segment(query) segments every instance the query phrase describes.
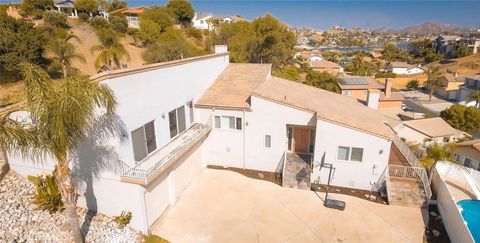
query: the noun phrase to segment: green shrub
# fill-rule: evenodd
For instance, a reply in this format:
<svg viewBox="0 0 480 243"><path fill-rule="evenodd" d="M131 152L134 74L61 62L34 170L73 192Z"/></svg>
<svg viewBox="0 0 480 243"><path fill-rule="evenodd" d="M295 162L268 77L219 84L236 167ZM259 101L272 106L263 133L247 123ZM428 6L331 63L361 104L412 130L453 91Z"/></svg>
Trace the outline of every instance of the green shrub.
<svg viewBox="0 0 480 243"><path fill-rule="evenodd" d="M43 14L43 19L45 22L47 24L51 26L63 28L67 28L68 27L66 15L60 12L53 10L48 10L50 11L45 11Z"/></svg>
<svg viewBox="0 0 480 243"><path fill-rule="evenodd" d="M78 15L78 19L82 22L83 22L83 23L88 21L90 18L88 14L81 12L83 13L79 13Z"/></svg>
<svg viewBox="0 0 480 243"><path fill-rule="evenodd" d="M411 81L407 82L406 87L408 90L415 90L419 88L419 84L420 84L418 79L413 79L415 80L409 80Z"/></svg>
<svg viewBox="0 0 480 243"><path fill-rule="evenodd" d="M39 177L32 176L28 176L28 180L34 184L36 188L36 193L34 197L34 203L38 205L40 209L46 210L52 213L63 210L64 206L61 199L61 195L56 181L53 175L46 175L44 176L37 176Z"/></svg>
<svg viewBox="0 0 480 243"><path fill-rule="evenodd" d="M190 38L193 37L193 38L201 40L202 38L202 31L198 29L191 26L190 26L185 29L186 36Z"/></svg>
<svg viewBox="0 0 480 243"><path fill-rule="evenodd" d="M379 72L375 74L375 78L395 78L397 75L395 73L389 72Z"/></svg>
<svg viewBox="0 0 480 243"><path fill-rule="evenodd" d="M128 22L125 16L121 15L114 15L116 14L109 16L109 20L110 24L114 30L120 33L127 33L128 27Z"/></svg>
<svg viewBox="0 0 480 243"><path fill-rule="evenodd" d="M109 28L110 26L110 25L109 21L104 18L100 16L96 16L92 18L91 17L90 22L89 20L91 26L95 29Z"/></svg>
<svg viewBox="0 0 480 243"><path fill-rule="evenodd" d="M119 216L115 216L114 219L114 220L118 225L120 228L124 228L125 226L129 224L132 218L132 214L133 213L129 212L122 211L122 212Z"/></svg>
<svg viewBox="0 0 480 243"><path fill-rule="evenodd" d="M146 243L168 243L170 242L156 235L148 235L143 238L143 242Z"/></svg>

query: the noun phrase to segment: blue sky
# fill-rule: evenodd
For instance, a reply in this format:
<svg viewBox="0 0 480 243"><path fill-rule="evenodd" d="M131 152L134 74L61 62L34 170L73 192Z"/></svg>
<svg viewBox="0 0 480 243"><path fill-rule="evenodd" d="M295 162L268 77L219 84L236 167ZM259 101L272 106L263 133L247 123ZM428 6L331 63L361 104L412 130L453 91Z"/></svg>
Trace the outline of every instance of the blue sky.
<svg viewBox="0 0 480 243"><path fill-rule="evenodd" d="M270 13L290 25L298 27L310 27L322 30L338 25L345 27L359 27L372 29L381 27L398 28L430 21L469 27L480 27L480 0L445 0L441 1L431 0L414 1L400 0L376 0L372 1L356 0L339 0L335 1L313 0L294 1L290 0L192 0L196 10L202 12L211 12L215 14L239 14L249 19ZM165 0L127 0L131 6L165 4ZM0 2L8 2L8 0L0 0Z"/></svg>

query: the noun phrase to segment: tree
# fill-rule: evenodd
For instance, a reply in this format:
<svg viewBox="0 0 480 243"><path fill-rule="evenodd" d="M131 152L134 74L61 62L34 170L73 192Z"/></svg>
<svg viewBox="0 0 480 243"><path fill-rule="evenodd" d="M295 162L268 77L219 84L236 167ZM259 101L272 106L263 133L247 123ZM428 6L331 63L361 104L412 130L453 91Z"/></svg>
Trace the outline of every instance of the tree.
<svg viewBox="0 0 480 243"><path fill-rule="evenodd" d="M227 44L230 52L230 60L233 62L250 62L253 58L253 52L255 51L257 39L254 27L251 22L243 21L231 23L230 24L226 23L220 24L219 27L218 42L221 44Z"/></svg>
<svg viewBox="0 0 480 243"><path fill-rule="evenodd" d="M109 21L112 28L114 30L119 33L125 34L128 30L128 22L125 16L123 15L114 14L109 16Z"/></svg>
<svg viewBox="0 0 480 243"><path fill-rule="evenodd" d="M53 0L23 0L20 6L20 8L22 15L28 15L33 17L34 18L41 18L44 11L48 9L53 9L54 4Z"/></svg>
<svg viewBox="0 0 480 243"><path fill-rule="evenodd" d="M45 23L51 26L59 28L66 28L68 27L66 15L60 12L53 10L48 10L50 11L45 11L43 14L43 19Z"/></svg>
<svg viewBox="0 0 480 243"><path fill-rule="evenodd" d="M397 61L407 61L409 60L409 56L407 52L404 50L396 47L395 45L391 44L387 44L384 48L381 53L384 60L388 62Z"/></svg>
<svg viewBox="0 0 480 243"><path fill-rule="evenodd" d="M168 28L166 32L162 33L157 41L148 45L146 50L142 54L143 59L148 63L154 63L167 61L190 57L202 53L192 44L183 36L183 33L173 28Z"/></svg>
<svg viewBox="0 0 480 243"><path fill-rule="evenodd" d="M420 84L418 79L415 79L408 81L406 85L406 88L409 90L415 90L419 88L419 84Z"/></svg>
<svg viewBox="0 0 480 243"><path fill-rule="evenodd" d="M478 131L480 127L480 110L474 107L469 107L459 104L455 104L444 110L440 113L440 117L442 118L449 124L453 127L460 130L471 133Z"/></svg>
<svg viewBox="0 0 480 243"><path fill-rule="evenodd" d="M140 35L144 44L152 43L156 41L160 37L161 33L165 32L167 28L171 26L175 23L173 15L169 10L164 7L158 6L154 6L145 10L140 16Z"/></svg>
<svg viewBox="0 0 480 243"><path fill-rule="evenodd" d="M427 69L427 86L429 90L429 99L431 102L432 98L432 94L436 91L437 87L441 84L441 82L439 78L441 75L440 67L438 65L434 65Z"/></svg>
<svg viewBox="0 0 480 243"><path fill-rule="evenodd" d="M452 153L455 147L453 143L449 143L441 145L441 144L436 143L432 143L426 147L426 156L419 161L429 170L430 174L430 181L433 175L433 169L438 161L450 161Z"/></svg>
<svg viewBox="0 0 480 243"><path fill-rule="evenodd" d="M307 74L306 79L306 84L326 90L333 92L340 93L339 80L338 75L331 74L327 72L323 72L311 71Z"/></svg>
<svg viewBox="0 0 480 243"><path fill-rule="evenodd" d="M96 32L100 40L100 45L96 45L92 46L91 51L92 54L99 52L94 64L97 69L104 65L111 66L112 68L114 64L116 68L120 68L122 60L130 60L130 56L124 46L119 42L119 38L117 33L111 29L101 29Z"/></svg>
<svg viewBox="0 0 480 243"><path fill-rule="evenodd" d="M475 101L475 106L476 108L480 108L479 106L480 102L480 91L478 90L474 90L476 91L471 91L467 98L467 101L470 102Z"/></svg>
<svg viewBox="0 0 480 243"><path fill-rule="evenodd" d="M278 67L282 64L286 64L293 56L293 48L296 43L296 38L294 33L289 30L287 26L271 15L267 14L254 20L252 23L256 34L256 41L257 39L256 47L252 54L251 62L262 63L271 63L274 68Z"/></svg>
<svg viewBox="0 0 480 243"><path fill-rule="evenodd" d="M350 63L346 65L345 70L351 72L355 75L364 76L371 76L375 70L376 69L375 65L369 62L365 61L364 61L360 58L357 57Z"/></svg>
<svg viewBox="0 0 480 243"><path fill-rule="evenodd" d="M18 151L24 156L33 160L43 160L53 157L56 161L56 166L53 174L60 190L72 236L74 242L82 242L82 238L76 208L76 196L75 185L69 169L68 154L75 151L78 145L86 138L88 129L94 124L98 112L102 111L107 117L113 117L116 105L116 101L112 92L108 87L95 82L91 82L87 77L69 76L60 88L54 88L53 83L44 70L35 65L22 63L21 68L25 81L27 100L25 108L30 116L30 122L20 121L10 119L8 114L0 117L0 146L10 151Z"/></svg>
<svg viewBox="0 0 480 243"><path fill-rule="evenodd" d="M128 3L126 1L118 0L112 0L111 2L107 2L106 6L105 7L108 12L109 12L120 9L126 8L128 7Z"/></svg>
<svg viewBox="0 0 480 243"><path fill-rule="evenodd" d="M444 58L443 54L437 52L435 48L433 46L433 41L426 39L422 40L421 40L410 43L409 47L409 53L414 57L416 62L427 63L429 63L441 60Z"/></svg>
<svg viewBox="0 0 480 243"><path fill-rule="evenodd" d="M72 61L75 59L80 61L84 64L86 62L85 58L81 55L75 52L75 47L72 43L68 42L73 39L80 42L80 39L76 36L72 34L63 34L57 33L47 44L47 51L49 51L52 56L51 58L53 61L51 67L54 69L59 66L62 71L64 79L69 75L69 71L72 67Z"/></svg>
<svg viewBox="0 0 480 243"><path fill-rule="evenodd" d="M456 48L456 53L455 57L458 58L468 56L473 54L473 48L469 48L468 46L460 46Z"/></svg>
<svg viewBox="0 0 480 243"><path fill-rule="evenodd" d="M110 22L104 18L100 16L96 16L92 18L91 17L90 22L89 20L91 26L96 30L106 28L111 28Z"/></svg>
<svg viewBox="0 0 480 243"><path fill-rule="evenodd" d="M76 0L74 4L74 7L78 10L82 12L91 13L89 14L95 13L98 11L99 3L95 0Z"/></svg>
<svg viewBox="0 0 480 243"><path fill-rule="evenodd" d="M39 28L34 28L33 23L22 19L17 20L9 16L4 13L0 13L0 82L12 81L16 81L20 78L18 70L18 66L21 62L26 61L41 64L45 64L46 62L42 55L44 50L43 47L45 40Z"/></svg>
<svg viewBox="0 0 480 243"><path fill-rule="evenodd" d="M195 12L191 3L187 0L169 0L166 6L166 8L172 11L175 16L176 22L179 24L186 25L190 24L195 14Z"/></svg>

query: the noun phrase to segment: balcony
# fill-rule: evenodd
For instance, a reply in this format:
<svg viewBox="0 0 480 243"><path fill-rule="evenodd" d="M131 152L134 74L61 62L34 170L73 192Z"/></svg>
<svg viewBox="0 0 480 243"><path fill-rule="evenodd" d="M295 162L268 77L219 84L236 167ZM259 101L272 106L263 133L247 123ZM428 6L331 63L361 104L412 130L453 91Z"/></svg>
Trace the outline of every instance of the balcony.
<svg viewBox="0 0 480 243"><path fill-rule="evenodd" d="M206 136L211 129L211 124L204 124L196 123L173 139L171 142L149 156L144 160L132 167L122 162L122 170L121 181L124 182L146 185L153 180L172 164L186 152Z"/></svg>

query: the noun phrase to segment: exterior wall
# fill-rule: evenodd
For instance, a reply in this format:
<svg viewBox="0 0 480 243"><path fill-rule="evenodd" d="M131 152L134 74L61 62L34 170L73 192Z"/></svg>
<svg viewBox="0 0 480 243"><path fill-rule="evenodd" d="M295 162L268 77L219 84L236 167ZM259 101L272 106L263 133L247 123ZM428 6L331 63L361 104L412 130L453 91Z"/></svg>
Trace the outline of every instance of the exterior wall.
<svg viewBox="0 0 480 243"><path fill-rule="evenodd" d="M167 169L155 180L145 187L146 191L145 196L146 213L148 220L148 226L151 226L164 212L169 206L174 204L177 199L195 177L198 176L203 168L203 143L199 143L194 147L190 149L188 153L183 156Z"/></svg>
<svg viewBox="0 0 480 243"><path fill-rule="evenodd" d="M432 138L411 128L404 125L400 125L396 132L399 137L402 137L406 139L406 141L410 142L419 143L423 143L425 139L430 139L434 142L439 143L444 143L443 139L445 138L443 137L438 137ZM449 142L453 140L455 136L451 135L453 136L446 136L449 138Z"/></svg>
<svg viewBox="0 0 480 243"><path fill-rule="evenodd" d="M247 120L246 153L246 167L250 169L273 172L279 170L283 164L283 156L287 148L288 137L287 136L287 125L298 125L315 127L316 123L316 117L311 113L286 106L281 104L257 97L251 95L251 103L253 112L247 116ZM266 149L265 145L265 135L271 135L271 147Z"/></svg>
<svg viewBox="0 0 480 243"><path fill-rule="evenodd" d="M419 74L424 73L424 70L420 68L416 67L412 68L401 68L395 67L397 68L391 68L392 72L399 75L415 75Z"/></svg>
<svg viewBox="0 0 480 243"><path fill-rule="evenodd" d="M367 89L359 90L355 90L343 89L342 91L342 95L343 95L356 99L364 101L367 101L368 94L368 90ZM350 91L351 93L351 95L347 95L347 91Z"/></svg>
<svg viewBox="0 0 480 243"><path fill-rule="evenodd" d="M471 160L470 164L468 167L478 170L480 170L480 152L470 147L463 147L457 146L459 147L456 147L454 152L452 155L452 159L453 159L458 163L465 166L465 159L467 158Z"/></svg>
<svg viewBox="0 0 480 243"><path fill-rule="evenodd" d="M130 138L131 132L154 119L157 150L170 142L168 112L181 106L185 106L187 129L190 122L189 108L185 105L191 100L195 100L202 95L229 63L229 55L222 55L159 69L131 74L101 81L112 89L118 103L116 113L118 117L113 121L115 126L115 136L103 141L98 140L98 126L94 129L82 146L70 156L74 177L79 180L78 193L84 198L79 200L79 206L88 208L110 216L118 215L124 210L131 211L134 216L130 225L136 229L147 233L148 227L147 216L145 206L145 188L132 184L120 182L120 176L122 167L127 165L131 167L135 165L132 142ZM54 163L52 159L47 159L42 165L11 154L8 159L12 169L25 176L39 174L46 171L51 173ZM176 190L180 192L187 182L179 180ZM179 173L187 174L192 179L190 169L180 169Z"/></svg>
<svg viewBox="0 0 480 243"><path fill-rule="evenodd" d="M331 185L345 187L370 190L373 184L377 181L388 164L391 146L391 142L386 139L324 121L318 119L317 125L313 173L311 178L312 182L327 184L329 170L325 168L320 168L320 163L323 162L333 164L334 169L332 174ZM337 159L338 146L356 147L364 149L362 162L358 162L342 161Z"/></svg>
<svg viewBox="0 0 480 243"><path fill-rule="evenodd" d="M101 82L106 84L113 90L118 101L117 112L125 126L126 133L129 137L131 132L149 122L154 120L157 148L160 148L167 144L170 140L168 113L169 112L181 106L185 106L187 128L190 123L189 109L187 105L188 101L198 99L213 82L228 64L229 60L228 55L189 63L183 65L160 69L152 71L139 73L108 80ZM129 139L122 144L118 144L119 157L132 167L134 164L134 158L132 142Z"/></svg>
<svg viewBox="0 0 480 243"><path fill-rule="evenodd" d="M196 115L200 122L205 123L210 119L212 119L212 124L213 128L205 142L205 151L204 160L210 165L216 165L228 167L244 168L245 155L244 142L245 125L244 112L240 110L228 110L201 108L196 108ZM233 116L242 118L242 130L236 130L215 128L214 120L214 116Z"/></svg>
<svg viewBox="0 0 480 243"><path fill-rule="evenodd" d="M392 72L396 74L403 75L407 73L407 69L409 68L392 68Z"/></svg>
<svg viewBox="0 0 480 243"><path fill-rule="evenodd" d="M192 21L194 29L195 28L203 30L212 30L212 26L208 23L208 19L212 17L210 15L209 17L201 19L196 19L195 17Z"/></svg>
<svg viewBox="0 0 480 243"><path fill-rule="evenodd" d="M400 109L403 102L401 101L380 101L377 108L382 109L396 108Z"/></svg>
<svg viewBox="0 0 480 243"><path fill-rule="evenodd" d="M438 172L433 174L432 185L433 189L437 196L437 206L441 215L450 240L455 243L457 242L472 243L474 242L473 238L468 229L457 205L454 198L450 192L447 186L445 181L440 177Z"/></svg>

